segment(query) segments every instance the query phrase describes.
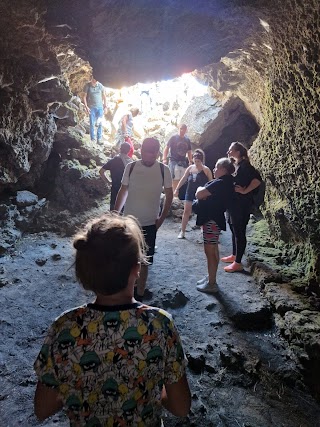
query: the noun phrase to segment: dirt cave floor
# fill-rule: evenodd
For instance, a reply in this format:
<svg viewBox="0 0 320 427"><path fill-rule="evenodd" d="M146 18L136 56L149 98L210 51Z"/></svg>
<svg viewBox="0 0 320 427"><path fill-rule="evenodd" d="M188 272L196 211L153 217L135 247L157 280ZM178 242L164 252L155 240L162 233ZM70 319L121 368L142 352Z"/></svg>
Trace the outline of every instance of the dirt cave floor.
<svg viewBox="0 0 320 427"><path fill-rule="evenodd" d="M303 427L320 426L320 406L310 395L304 384L299 368L287 344L278 334L272 323L272 316L249 273L226 274L223 270L223 265L219 265L218 274L219 293L215 296L199 293L196 289L196 282L206 274L206 263L202 245L196 242L200 236L200 230L193 230L187 233L185 240L178 240L179 224L167 219L158 234L155 259L149 275L148 286L150 294L145 303L163 307L172 314L180 332L189 363L188 374L192 395L192 407L189 417L180 420L166 413L164 417L165 426L226 427L262 427L266 426ZM13 255L0 258L0 294L1 301L0 324L0 426L69 426L68 420L62 412L39 424L33 413L33 398L36 382L33 365L48 327L57 315L65 310L93 300L93 294L84 291L76 282L73 271L73 251L70 239L47 233L27 236L22 240ZM221 234L220 256L229 255L231 239L229 231Z"/></svg>

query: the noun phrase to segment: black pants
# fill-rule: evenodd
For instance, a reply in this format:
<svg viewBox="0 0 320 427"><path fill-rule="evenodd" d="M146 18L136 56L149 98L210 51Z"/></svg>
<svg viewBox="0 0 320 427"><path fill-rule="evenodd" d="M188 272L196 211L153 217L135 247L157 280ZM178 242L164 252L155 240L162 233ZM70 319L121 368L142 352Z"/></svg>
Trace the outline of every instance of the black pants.
<svg viewBox="0 0 320 427"><path fill-rule="evenodd" d="M144 235L145 241L147 245L148 249L147 250L147 259L149 264L153 264L153 258L155 251L155 246L157 230L155 223L154 225L144 226L141 227Z"/></svg>
<svg viewBox="0 0 320 427"><path fill-rule="evenodd" d="M121 186L121 184L119 185L114 185L112 184L110 196L110 211L113 211L114 209L115 204L118 192ZM122 211L120 212L123 212L123 208Z"/></svg>
<svg viewBox="0 0 320 427"><path fill-rule="evenodd" d="M250 218L250 210L251 210L250 206L244 205L240 205L235 209L233 213L229 214L228 222L229 222L230 229L232 233L232 237L233 253L236 257L236 262L240 264L245 251L247 242L246 235L246 228Z"/></svg>

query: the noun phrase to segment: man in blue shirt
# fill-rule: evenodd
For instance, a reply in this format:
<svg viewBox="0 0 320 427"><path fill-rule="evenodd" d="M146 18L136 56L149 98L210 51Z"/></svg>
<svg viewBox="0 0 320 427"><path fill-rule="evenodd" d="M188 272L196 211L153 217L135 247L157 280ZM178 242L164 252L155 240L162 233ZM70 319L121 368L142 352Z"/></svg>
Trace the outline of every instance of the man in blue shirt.
<svg viewBox="0 0 320 427"><path fill-rule="evenodd" d="M102 121L104 110L106 107L106 100L105 89L103 85L99 82L98 82L93 75L90 82L85 85L84 90L84 96L83 100L86 110L89 115L90 119L90 134L91 142L95 142L95 126L98 122L97 137L97 141L99 144L102 140Z"/></svg>

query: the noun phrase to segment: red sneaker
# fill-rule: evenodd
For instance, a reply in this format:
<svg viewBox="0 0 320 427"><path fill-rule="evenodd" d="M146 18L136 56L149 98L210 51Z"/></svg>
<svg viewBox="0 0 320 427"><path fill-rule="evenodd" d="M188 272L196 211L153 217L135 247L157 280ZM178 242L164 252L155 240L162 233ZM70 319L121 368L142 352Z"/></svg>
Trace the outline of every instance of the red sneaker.
<svg viewBox="0 0 320 427"><path fill-rule="evenodd" d="M235 255L228 255L230 256L222 257L221 260L222 262L227 263L232 263L234 262L236 258Z"/></svg>
<svg viewBox="0 0 320 427"><path fill-rule="evenodd" d="M229 273L238 272L239 272L243 271L243 267L241 263L233 262L233 263L225 267L224 268L225 271Z"/></svg>

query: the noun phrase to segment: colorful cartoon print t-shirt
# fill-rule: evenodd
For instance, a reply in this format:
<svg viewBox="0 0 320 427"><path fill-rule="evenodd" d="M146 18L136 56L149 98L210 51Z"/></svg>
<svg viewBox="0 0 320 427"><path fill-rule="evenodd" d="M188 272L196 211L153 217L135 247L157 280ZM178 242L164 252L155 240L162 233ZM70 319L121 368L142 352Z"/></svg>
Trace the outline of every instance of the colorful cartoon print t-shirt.
<svg viewBox="0 0 320 427"><path fill-rule="evenodd" d="M61 315L51 326L34 366L40 382L49 387L57 389L63 402L72 426L110 427L121 426L155 427L161 425L161 393L163 385L178 382L185 373L186 362L179 335L173 323L172 318L165 310L135 303L130 305L109 307L90 304L76 308Z"/></svg>

